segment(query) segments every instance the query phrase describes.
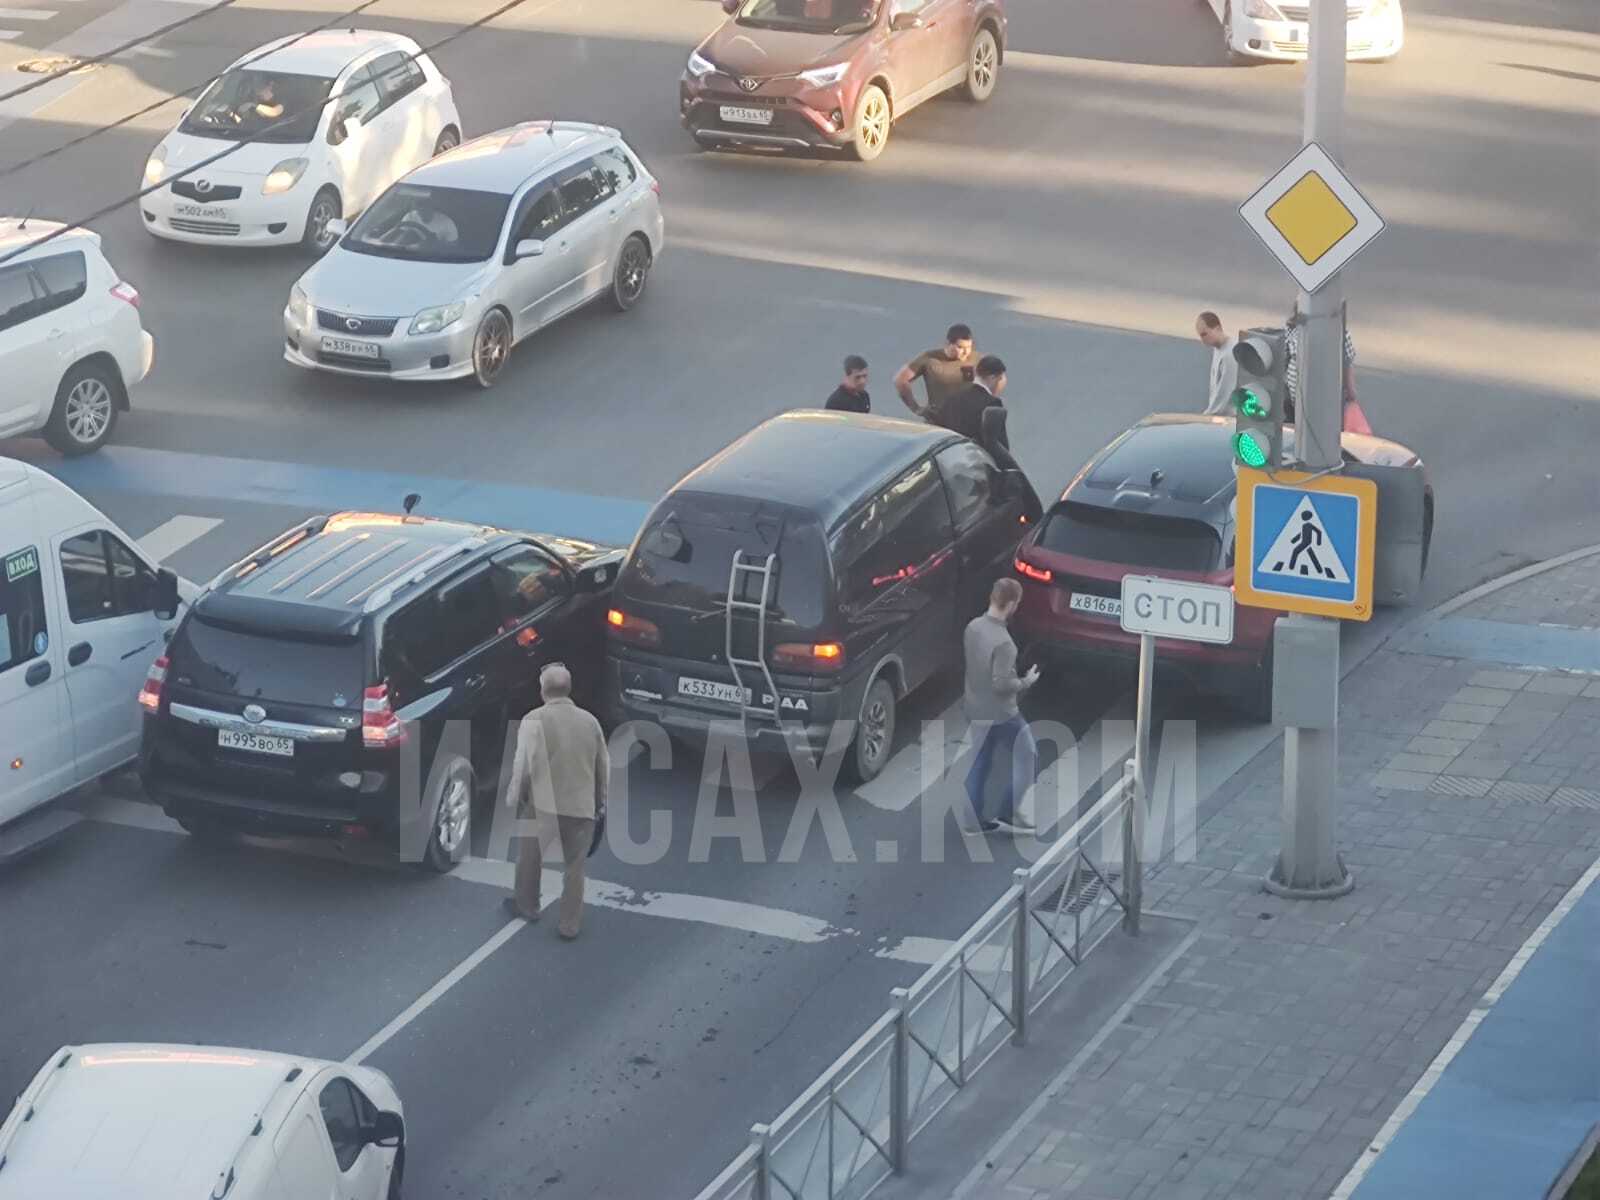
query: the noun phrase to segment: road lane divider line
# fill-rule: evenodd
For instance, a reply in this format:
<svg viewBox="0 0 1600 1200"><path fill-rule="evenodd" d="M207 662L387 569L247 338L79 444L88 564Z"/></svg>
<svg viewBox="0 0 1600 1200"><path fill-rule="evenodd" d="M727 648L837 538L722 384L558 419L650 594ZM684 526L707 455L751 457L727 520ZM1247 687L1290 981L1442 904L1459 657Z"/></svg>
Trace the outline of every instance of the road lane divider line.
<svg viewBox="0 0 1600 1200"><path fill-rule="evenodd" d="M518 932L529 923L519 917L510 920L449 972L344 1060L351 1065L360 1065L425 1012Z"/></svg>
<svg viewBox="0 0 1600 1200"><path fill-rule="evenodd" d="M141 546L149 556L159 562L164 562L192 543L223 524L222 519L182 514L174 516L138 539Z"/></svg>

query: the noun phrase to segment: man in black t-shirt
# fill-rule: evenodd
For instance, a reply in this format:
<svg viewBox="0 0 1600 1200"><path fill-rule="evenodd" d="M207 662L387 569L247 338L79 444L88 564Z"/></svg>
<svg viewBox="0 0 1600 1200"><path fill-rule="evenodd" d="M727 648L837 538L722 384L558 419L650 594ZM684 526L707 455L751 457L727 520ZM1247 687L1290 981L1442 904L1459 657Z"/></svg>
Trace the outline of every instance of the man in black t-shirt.
<svg viewBox="0 0 1600 1200"><path fill-rule="evenodd" d="M843 364L843 381L827 399L825 406L828 410L860 413L864 414L870 412L870 398L866 387L868 379L868 365L865 359L856 354L845 357Z"/></svg>

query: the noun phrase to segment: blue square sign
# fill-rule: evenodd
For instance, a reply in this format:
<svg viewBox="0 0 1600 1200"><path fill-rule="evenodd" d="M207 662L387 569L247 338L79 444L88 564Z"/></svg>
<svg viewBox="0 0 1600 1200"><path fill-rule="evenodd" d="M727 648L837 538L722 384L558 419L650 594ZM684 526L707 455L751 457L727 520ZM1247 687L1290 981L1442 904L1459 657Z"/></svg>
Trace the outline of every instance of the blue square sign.
<svg viewBox="0 0 1600 1200"><path fill-rule="evenodd" d="M1239 470L1238 539L1249 555L1236 571L1235 590L1239 603L1321 615L1365 619L1370 618L1377 487L1370 481L1286 471L1267 473Z"/></svg>

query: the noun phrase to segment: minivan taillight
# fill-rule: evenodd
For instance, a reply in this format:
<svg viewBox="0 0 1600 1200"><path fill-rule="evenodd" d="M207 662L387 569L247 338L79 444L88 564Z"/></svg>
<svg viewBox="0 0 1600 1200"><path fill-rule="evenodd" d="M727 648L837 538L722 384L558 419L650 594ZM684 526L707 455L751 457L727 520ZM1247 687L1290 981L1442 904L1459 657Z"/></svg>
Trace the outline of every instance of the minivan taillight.
<svg viewBox="0 0 1600 1200"><path fill-rule="evenodd" d="M155 659L148 671L145 681L138 695L138 703L147 713L154 714L158 712L169 663L169 659L165 654Z"/></svg>
<svg viewBox="0 0 1600 1200"><path fill-rule="evenodd" d="M368 748L381 749L398 745L406 740L406 728L394 712L389 697L386 683L365 689L363 694L362 737L364 746Z"/></svg>
<svg viewBox="0 0 1600 1200"><path fill-rule="evenodd" d="M616 609L610 609L607 614L607 622L611 633L621 640L645 647L653 648L660 645L661 637L659 627L653 622L638 616Z"/></svg>
<svg viewBox="0 0 1600 1200"><path fill-rule="evenodd" d="M109 291L112 296L136 308L140 308L140 294L134 286L124 281L119 281Z"/></svg>
<svg viewBox="0 0 1600 1200"><path fill-rule="evenodd" d="M1041 583L1050 583L1053 579L1053 573L1050 569L1036 566L1028 562L1019 555L1014 560L1014 568L1022 577Z"/></svg>
<svg viewBox="0 0 1600 1200"><path fill-rule="evenodd" d="M772 652L773 665L812 673L837 671L843 668L845 659L844 650L841 644L833 642L823 643L787 643L775 645Z"/></svg>

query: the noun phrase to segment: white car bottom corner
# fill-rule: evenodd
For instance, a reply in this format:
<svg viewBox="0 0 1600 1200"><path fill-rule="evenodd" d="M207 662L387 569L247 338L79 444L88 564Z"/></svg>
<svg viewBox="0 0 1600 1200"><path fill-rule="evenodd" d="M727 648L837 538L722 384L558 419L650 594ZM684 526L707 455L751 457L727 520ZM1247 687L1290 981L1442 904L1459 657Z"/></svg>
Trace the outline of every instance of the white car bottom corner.
<svg viewBox="0 0 1600 1200"><path fill-rule="evenodd" d="M284 360L300 368L350 376L405 382L449 381L463 378L473 373L474 325L463 320L436 334L411 335L405 331L411 317L400 319L392 336L380 338L356 335L348 338L314 327L299 327L286 307L284 315ZM359 357L339 348L341 342L377 349L368 366L364 355Z"/></svg>
<svg viewBox="0 0 1600 1200"><path fill-rule="evenodd" d="M176 198L164 190L145 197L140 204L142 221L149 232L159 238L182 243L251 246L293 245L301 242L314 190L298 188L274 197L244 197L216 204L200 204Z"/></svg>

